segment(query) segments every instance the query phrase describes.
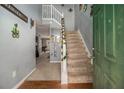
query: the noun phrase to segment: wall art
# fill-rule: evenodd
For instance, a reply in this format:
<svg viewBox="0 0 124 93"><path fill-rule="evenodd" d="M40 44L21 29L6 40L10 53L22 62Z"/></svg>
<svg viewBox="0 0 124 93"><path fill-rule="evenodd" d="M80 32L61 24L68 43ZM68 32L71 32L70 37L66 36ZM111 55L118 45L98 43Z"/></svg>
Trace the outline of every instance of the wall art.
<svg viewBox="0 0 124 93"><path fill-rule="evenodd" d="M14 25L14 26L11 32L12 32L12 37L15 38L19 38L19 34L18 25L17 23L15 24Z"/></svg>
<svg viewBox="0 0 124 93"><path fill-rule="evenodd" d="M11 4L0 4L1 6L9 11L21 19L27 23L28 21L28 17L25 15L13 5Z"/></svg>

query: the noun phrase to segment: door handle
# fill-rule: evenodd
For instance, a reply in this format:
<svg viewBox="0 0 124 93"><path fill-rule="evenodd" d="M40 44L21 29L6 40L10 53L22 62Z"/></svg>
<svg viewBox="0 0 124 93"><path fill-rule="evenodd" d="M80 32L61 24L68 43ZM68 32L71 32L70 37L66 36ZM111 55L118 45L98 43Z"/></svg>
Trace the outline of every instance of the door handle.
<svg viewBox="0 0 124 93"><path fill-rule="evenodd" d="M96 48L92 48L93 52L95 49Z"/></svg>
<svg viewBox="0 0 124 93"><path fill-rule="evenodd" d="M95 59L95 56L93 55L89 58L94 59ZM95 49L96 48L92 48L93 54Z"/></svg>
<svg viewBox="0 0 124 93"><path fill-rule="evenodd" d="M95 59L95 57L94 56L90 56L90 59Z"/></svg>

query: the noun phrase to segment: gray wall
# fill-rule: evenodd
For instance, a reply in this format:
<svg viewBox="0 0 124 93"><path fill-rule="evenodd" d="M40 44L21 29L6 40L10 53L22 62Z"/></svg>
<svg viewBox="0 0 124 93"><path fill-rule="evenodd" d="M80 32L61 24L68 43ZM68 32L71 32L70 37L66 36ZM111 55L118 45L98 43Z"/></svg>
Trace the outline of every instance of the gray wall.
<svg viewBox="0 0 124 93"><path fill-rule="evenodd" d="M63 12L65 20L65 30L68 31L74 31L75 23L74 25L75 21L74 19L75 19L74 15L75 16L74 12L74 5L72 4L64 4L63 8L61 5L54 5L59 11ZM73 9L73 11L71 12L67 11L71 8Z"/></svg>
<svg viewBox="0 0 124 93"><path fill-rule="evenodd" d="M92 17L90 15L91 7L90 6L92 5L88 5L87 11L84 13L79 11L79 5L78 4L74 6L75 10L75 30L80 30L80 31L82 35L89 50L92 55L92 44L93 40L92 42L93 38L93 30L92 23L93 25L92 21Z"/></svg>
<svg viewBox="0 0 124 93"><path fill-rule="evenodd" d="M30 72L31 72L32 69L35 68L36 61L35 58L35 28L34 26L31 30L30 26L30 22L26 23L16 16L0 6L0 88L12 88ZM41 18L41 5L28 5L24 4L26 5L15 5L15 6L30 18L40 20ZM18 39L12 38L12 34L11 32L12 28L15 23L18 23L18 27L20 31L20 38ZM17 75L14 75L15 74Z"/></svg>

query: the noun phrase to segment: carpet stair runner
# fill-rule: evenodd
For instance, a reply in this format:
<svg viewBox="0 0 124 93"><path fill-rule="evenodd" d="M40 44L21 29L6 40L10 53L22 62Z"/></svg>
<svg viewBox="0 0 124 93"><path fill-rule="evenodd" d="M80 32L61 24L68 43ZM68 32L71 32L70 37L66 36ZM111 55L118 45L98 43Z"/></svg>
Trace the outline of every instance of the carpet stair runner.
<svg viewBox="0 0 124 93"><path fill-rule="evenodd" d="M92 83L93 68L91 62L90 63L91 59L89 58L88 57L88 53L87 53L84 45L78 32L76 31L69 31L71 32L66 32L67 48L67 54L68 58L67 56L68 73L68 82L71 83Z"/></svg>

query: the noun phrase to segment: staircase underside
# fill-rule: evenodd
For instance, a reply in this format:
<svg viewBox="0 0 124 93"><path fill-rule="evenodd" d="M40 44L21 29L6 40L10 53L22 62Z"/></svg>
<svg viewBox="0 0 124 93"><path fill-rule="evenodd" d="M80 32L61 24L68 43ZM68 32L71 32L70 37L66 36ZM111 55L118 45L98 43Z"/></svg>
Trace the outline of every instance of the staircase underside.
<svg viewBox="0 0 124 93"><path fill-rule="evenodd" d="M56 21L56 20L49 18L42 18L42 24L51 24L51 28L55 28L58 29L56 28L60 29L61 28L61 24Z"/></svg>
<svg viewBox="0 0 124 93"><path fill-rule="evenodd" d="M83 44L80 36L78 32L76 31L69 31L71 32L66 32L67 48L67 52L68 56L67 60L68 68L68 82L71 83L92 83L92 74L93 76L92 71L93 69L90 61L92 61L88 58L88 54L85 49L84 44Z"/></svg>

